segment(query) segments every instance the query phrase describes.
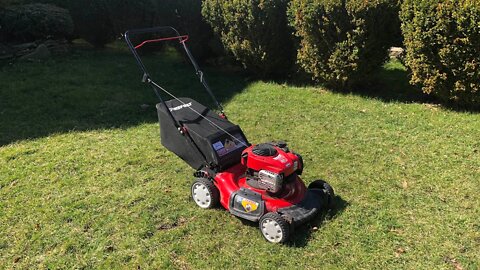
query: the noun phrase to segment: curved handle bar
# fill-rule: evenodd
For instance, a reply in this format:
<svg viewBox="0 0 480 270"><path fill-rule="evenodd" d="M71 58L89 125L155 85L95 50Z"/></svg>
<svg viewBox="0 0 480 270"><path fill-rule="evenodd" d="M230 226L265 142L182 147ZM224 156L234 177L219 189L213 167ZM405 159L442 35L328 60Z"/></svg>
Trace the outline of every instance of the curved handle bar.
<svg viewBox="0 0 480 270"><path fill-rule="evenodd" d="M134 56L139 66L143 72L143 77L142 81L150 83L153 82L150 78L150 76L137 51L137 49L147 43L166 40L179 39L187 55L195 69L197 75L207 92L215 102L217 106L220 110L224 116L223 107L218 101L211 90L204 76L204 75L187 46L186 43L188 36L184 36L180 35L178 31L174 28L170 26L161 26L163 27L158 27L139 29L126 31L124 35L127 44ZM148 40L141 43L140 45L134 46L131 41L131 36L140 34L144 34L164 32L165 31L171 31L176 35L172 37L164 38L153 40ZM154 88L157 95L160 100L162 100L155 88L159 86L155 86Z"/></svg>
<svg viewBox="0 0 480 270"><path fill-rule="evenodd" d="M179 42L182 43L186 42L189 38L189 36L188 35L185 35L181 36L169 37L163 38L146 40L142 42L138 45L135 46L135 49L139 49L140 48L146 44L151 43L163 41L167 41L172 40L179 39Z"/></svg>
<svg viewBox="0 0 480 270"><path fill-rule="evenodd" d="M141 34L156 33L167 31L171 31L175 33L176 37L172 37L181 39L181 37L179 33L175 28L168 26L162 26L164 27L159 27L147 28L131 30L126 31L124 35L126 42L129 48L133 54L137 62L137 63L143 72L144 73L142 81L145 82L149 77L149 76L148 72L139 55L137 51L137 49L144 45L146 42L142 44L135 46L133 44L130 37Z"/></svg>
<svg viewBox="0 0 480 270"><path fill-rule="evenodd" d="M152 33L156 33L161 32L166 30L170 30L174 32L177 36L180 36L179 32L174 28L170 26L164 26L160 27L146 28L141 29L129 30L125 32L125 39L126 37L127 41L130 41L130 36L134 35Z"/></svg>

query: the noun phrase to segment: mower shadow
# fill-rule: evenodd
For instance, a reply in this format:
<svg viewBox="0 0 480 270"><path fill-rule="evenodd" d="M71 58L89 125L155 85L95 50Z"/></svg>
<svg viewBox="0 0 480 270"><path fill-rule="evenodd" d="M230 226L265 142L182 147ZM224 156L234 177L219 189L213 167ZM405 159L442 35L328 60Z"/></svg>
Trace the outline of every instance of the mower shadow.
<svg viewBox="0 0 480 270"><path fill-rule="evenodd" d="M112 48L98 50L82 47L75 47L69 56L55 57L44 62L19 62L0 66L0 147L19 141L39 138L75 131L82 131L127 128L141 124L158 122L155 105L158 101L151 88L140 82L142 75L129 51L124 49ZM188 96L207 106L211 107L213 103L196 77L193 67L177 55L168 51L160 54L144 56L147 67L150 68L152 79L179 97ZM213 90L220 102L225 102L245 88L248 83L242 75L203 66L205 73ZM171 99L167 95L164 99Z"/></svg>
<svg viewBox="0 0 480 270"><path fill-rule="evenodd" d="M298 248L301 247L305 247L310 239L310 235L321 227L325 221L329 220L333 220L339 216L349 205L349 203L336 194L334 202L335 207L329 211L325 211L313 220L296 228L290 238L285 244L286 246ZM258 222L254 222L244 219L237 217L242 223L244 225L257 228L258 230Z"/></svg>
<svg viewBox="0 0 480 270"><path fill-rule="evenodd" d="M349 206L349 203L340 196L336 195L334 201L334 208L328 211L323 213L313 220L296 228L294 234L291 238L286 244L291 247L297 247L295 248L304 247L308 244L311 234L316 233L326 221L335 219L342 214L345 209Z"/></svg>

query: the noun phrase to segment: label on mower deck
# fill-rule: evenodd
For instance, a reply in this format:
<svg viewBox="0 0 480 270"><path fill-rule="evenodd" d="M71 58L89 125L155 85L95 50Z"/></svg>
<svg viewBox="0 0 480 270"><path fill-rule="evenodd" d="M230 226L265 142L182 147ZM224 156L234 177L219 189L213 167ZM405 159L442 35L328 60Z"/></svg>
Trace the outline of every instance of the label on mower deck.
<svg viewBox="0 0 480 270"><path fill-rule="evenodd" d="M279 161L282 163L286 163L289 161L281 154L277 155L279 156L274 157L274 160L278 160Z"/></svg>
<svg viewBox="0 0 480 270"><path fill-rule="evenodd" d="M223 148L224 147L221 141L219 141L217 142L212 145L215 150L217 151Z"/></svg>
<svg viewBox="0 0 480 270"><path fill-rule="evenodd" d="M234 134L232 138L227 138L223 140L225 141L218 141L212 144L212 146L220 157L222 157L237 149L242 147L242 144L246 145L245 141L241 135L239 134Z"/></svg>
<svg viewBox="0 0 480 270"><path fill-rule="evenodd" d="M184 104L171 108L168 109L171 111L171 112L180 110L181 109L185 108L190 107L192 106L192 102L186 104Z"/></svg>
<svg viewBox="0 0 480 270"><path fill-rule="evenodd" d="M259 204L256 202L252 201L248 199L243 198L241 202L241 203L243 207L247 213L252 212L256 210L257 210Z"/></svg>

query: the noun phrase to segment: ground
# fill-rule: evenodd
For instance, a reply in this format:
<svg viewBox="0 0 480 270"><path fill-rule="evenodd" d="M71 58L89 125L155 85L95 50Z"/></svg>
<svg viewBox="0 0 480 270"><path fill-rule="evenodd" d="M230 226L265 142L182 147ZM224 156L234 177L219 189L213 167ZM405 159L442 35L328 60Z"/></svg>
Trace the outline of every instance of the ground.
<svg viewBox="0 0 480 270"><path fill-rule="evenodd" d="M71 56L55 58L45 63L17 63L1 67L0 82L0 268L13 269L49 268L54 269L92 268L185 269L213 268L266 269L478 269L480 265L480 200L478 191L480 184L480 114L454 111L432 104L406 99L405 69L398 63L388 63L378 76L384 79L381 88L366 94L332 92L325 89L251 80L243 75L211 68L206 69L213 89L220 97L231 120L240 125L251 142L256 143L277 139L286 140L291 148L303 155L306 166L303 177L307 184L320 177L330 182L338 195L335 210L298 229L290 242L285 245L270 244L263 239L255 224L244 222L221 209L201 210L188 198L193 170L161 146L154 104L156 96L140 82L141 76L132 57L124 49L109 49L102 51L78 49ZM181 96L190 96L204 103L209 101L198 87L190 66L168 53L148 62L155 70L157 81Z"/></svg>

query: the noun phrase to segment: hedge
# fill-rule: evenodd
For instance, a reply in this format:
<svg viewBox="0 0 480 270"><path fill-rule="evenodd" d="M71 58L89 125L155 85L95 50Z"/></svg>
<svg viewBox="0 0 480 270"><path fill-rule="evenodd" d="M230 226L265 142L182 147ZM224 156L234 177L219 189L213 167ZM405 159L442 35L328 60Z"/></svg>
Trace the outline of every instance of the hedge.
<svg viewBox="0 0 480 270"><path fill-rule="evenodd" d="M0 36L5 40L12 42L31 42L39 39L58 38L66 38L72 35L73 31L73 21L68 11L64 9L48 4L28 4L26 5L16 5L8 7L0 11Z"/></svg>
<svg viewBox="0 0 480 270"><path fill-rule="evenodd" d="M297 60L300 66L316 80L335 88L348 88L363 80L367 79L369 74L386 60L388 56L387 49L399 39L394 35L399 32L398 14L399 6L397 0L377 0L373 1L355 0L292 0L288 12L291 25L295 28L295 34L298 38L298 45Z"/></svg>
<svg viewBox="0 0 480 270"><path fill-rule="evenodd" d="M243 1L229 0L224 1L214 0L204 0L203 5L202 14L212 27L214 31L220 38L225 48L250 71L263 77L268 76L276 76L283 75L289 72L294 62L294 52L292 39L286 16L286 11L289 0L272 0L268 1L260 0L247 0Z"/></svg>
<svg viewBox="0 0 480 270"><path fill-rule="evenodd" d="M70 0L62 4L71 10L80 36L96 46L100 47L110 42L127 30L132 29L159 26L173 26L182 33L189 34L191 38L189 42L189 45L194 55L201 60L212 55L213 52L209 45L213 38L213 34L212 30L207 23L203 21L201 14L201 0L140 0L136 1L120 0L86 0L82 1ZM161 44L152 47L157 48L162 48ZM86 4L89 8L80 8Z"/></svg>
<svg viewBox="0 0 480 270"><path fill-rule="evenodd" d="M434 95L445 101L453 101L461 105L480 105L480 1L476 0L407 0L403 3L401 12L402 28L406 50L406 64L411 71L411 83L420 86L425 93Z"/></svg>
<svg viewBox="0 0 480 270"><path fill-rule="evenodd" d="M100 48L114 40L116 36L113 23L111 19L111 13L109 13L109 3L104 0L83 0L81 1L71 0L69 1L65 1L63 5L70 10L75 23L76 32L81 37L96 47Z"/></svg>
<svg viewBox="0 0 480 270"><path fill-rule="evenodd" d="M175 11L174 16L175 14L174 20L169 24L177 28L181 33L188 34L190 38L187 43L194 56L197 60L202 61L208 58L216 56L223 55L224 51L220 41L214 36L213 31L209 24L204 19L202 16L202 0L176 0L173 9Z"/></svg>

